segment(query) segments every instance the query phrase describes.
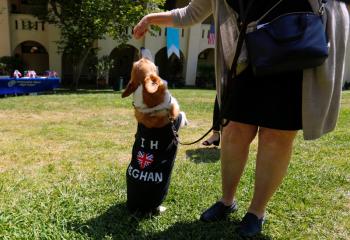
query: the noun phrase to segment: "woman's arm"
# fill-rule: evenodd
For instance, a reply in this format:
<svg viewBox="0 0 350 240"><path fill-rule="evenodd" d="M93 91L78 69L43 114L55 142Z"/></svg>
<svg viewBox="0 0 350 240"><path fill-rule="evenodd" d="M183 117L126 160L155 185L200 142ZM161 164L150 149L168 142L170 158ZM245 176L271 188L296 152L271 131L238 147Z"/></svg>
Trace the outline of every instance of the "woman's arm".
<svg viewBox="0 0 350 240"><path fill-rule="evenodd" d="M175 9L171 11L158 13L153 13L149 14L142 18L140 22L134 27L134 38L138 39L144 36L148 29L150 25L167 26L175 26L179 27L192 25L201 22L206 18L212 13L212 8L211 3L213 1L205 0L192 0L186 7L182 8Z"/></svg>
<svg viewBox="0 0 350 240"><path fill-rule="evenodd" d="M172 10L171 12L174 18L174 25L178 27L190 26L195 24L200 23L203 21L213 13L213 8L212 4L216 4L211 0L193 0L185 7ZM219 4L225 4L223 0L218 0Z"/></svg>
<svg viewBox="0 0 350 240"><path fill-rule="evenodd" d="M138 24L134 27L133 32L135 38L138 39L144 36L146 32L147 32L150 25L167 26L174 26L174 21L171 12L161 12L159 13L152 13L147 15L142 18Z"/></svg>

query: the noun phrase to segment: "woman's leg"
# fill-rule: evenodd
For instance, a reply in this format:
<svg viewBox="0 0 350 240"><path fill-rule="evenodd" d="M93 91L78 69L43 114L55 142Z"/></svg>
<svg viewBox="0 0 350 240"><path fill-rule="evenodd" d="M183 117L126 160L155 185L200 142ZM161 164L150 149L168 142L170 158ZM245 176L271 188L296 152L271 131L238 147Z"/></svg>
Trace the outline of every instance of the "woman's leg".
<svg viewBox="0 0 350 240"><path fill-rule="evenodd" d="M222 187L222 191L223 195L221 200L225 205L229 205L233 203L237 187L246 163L248 157L249 149L250 144L255 137L257 132L257 126L235 122L230 122L227 126L223 128L222 136L221 153L221 165Z"/></svg>
<svg viewBox="0 0 350 240"><path fill-rule="evenodd" d="M297 133L297 131L278 130L265 128L259 128L258 139L258 150L256 164L255 185L253 198L250 206L248 212L255 214L259 219L263 216L268 202L281 183L286 173L292 154L293 142Z"/></svg>

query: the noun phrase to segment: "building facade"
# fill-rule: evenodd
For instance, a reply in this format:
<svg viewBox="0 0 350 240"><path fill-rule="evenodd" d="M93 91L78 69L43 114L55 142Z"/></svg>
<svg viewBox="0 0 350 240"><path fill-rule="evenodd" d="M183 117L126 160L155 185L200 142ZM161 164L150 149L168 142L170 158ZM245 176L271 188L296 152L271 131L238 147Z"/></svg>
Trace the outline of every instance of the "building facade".
<svg viewBox="0 0 350 240"><path fill-rule="evenodd" d="M137 40L132 38L122 47L118 47L120 44L108 36L105 40L99 40L96 44L99 49L98 53L98 57L109 56L114 60L114 65L109 74L109 83L113 84L122 78L125 84L129 79L131 70L132 62L138 58L139 50L142 47L149 48L155 57L155 62L159 69L161 77L167 80L172 84L176 85L199 86L214 87L214 44L210 37L212 31L211 27L212 19L210 18L201 23L189 28L180 29L180 59L174 56L168 58L166 47L166 29L162 28L154 35L147 33L144 39ZM25 64L28 69L33 70L39 73L49 70L55 70L62 79L63 83L69 83L72 76L72 65L69 60L69 56L64 56L59 53L56 42L60 39L60 35L59 31L55 26L41 21L32 15L32 9L37 6L31 5L28 0L0 0L0 30L1 34L0 43L0 57L5 56L14 56L20 58ZM94 84L96 81L96 74L92 71L90 65L95 61L90 59L85 65L83 71L81 79L82 83ZM169 10L178 7L185 6L189 0L167 0L165 8ZM346 81L350 83L350 69L346 74ZM127 29L131 37L132 29Z"/></svg>
<svg viewBox="0 0 350 240"><path fill-rule="evenodd" d="M161 28L160 31L153 35L147 33L144 39L138 40L132 38L122 47L117 47L121 44L109 37L103 40L99 40L96 44L99 49L98 53L98 57L109 56L114 60L114 66L111 70L109 76L111 84L122 77L127 83L131 70L132 62L137 59L141 47L149 48L155 57L155 61L159 68L161 77L168 80L175 85L209 85L214 83L214 76L212 73L209 80L207 72L211 71L213 74L214 54L214 45L212 41L209 41L210 23L210 18L205 23L196 25L190 28L180 29L180 59L174 56L168 58L166 48L166 28ZM0 0L0 31L3 35L0 39L0 57L5 56L14 56L20 58L25 64L28 69L41 73L47 70L54 70L61 76L64 82L69 82L72 75L72 67L68 57L59 53L56 42L60 39L60 35L59 30L55 26L41 21L31 14L31 9L38 6L33 6L25 0ZM95 80L95 74L91 72L89 64L94 61L87 61L86 65L83 70L81 82L89 83L93 84ZM189 1L167 1L168 8L183 6ZM131 28L126 31L131 35L131 29Z"/></svg>

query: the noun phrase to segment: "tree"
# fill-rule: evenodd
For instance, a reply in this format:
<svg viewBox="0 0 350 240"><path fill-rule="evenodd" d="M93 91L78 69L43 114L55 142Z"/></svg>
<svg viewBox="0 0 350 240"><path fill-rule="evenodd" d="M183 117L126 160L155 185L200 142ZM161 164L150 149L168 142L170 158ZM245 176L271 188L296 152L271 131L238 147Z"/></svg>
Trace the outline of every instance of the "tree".
<svg viewBox="0 0 350 240"><path fill-rule="evenodd" d="M97 40L103 39L108 35L122 44L126 42L130 36L126 33L128 28L134 26L141 17L147 13L153 11L157 11L159 6L163 4L165 0L73 0L32 0L35 4L44 5L48 5L48 12L37 12L35 15L44 20L56 25L60 30L61 34L61 38L58 42L59 52L66 54L72 57L73 71L73 83L72 87L76 89L78 86L79 80L83 66L90 52L95 49L94 45Z"/></svg>

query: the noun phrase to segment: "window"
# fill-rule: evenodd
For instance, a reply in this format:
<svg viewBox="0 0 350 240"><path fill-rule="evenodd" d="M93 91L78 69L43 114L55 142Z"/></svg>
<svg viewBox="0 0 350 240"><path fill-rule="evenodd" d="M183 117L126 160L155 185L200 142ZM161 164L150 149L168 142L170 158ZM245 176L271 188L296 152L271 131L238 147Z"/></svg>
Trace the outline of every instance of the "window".
<svg viewBox="0 0 350 240"><path fill-rule="evenodd" d="M47 10L47 6L45 2L29 0L11 0L10 3L11 9L11 13L28 14L35 15L38 13L45 13Z"/></svg>

